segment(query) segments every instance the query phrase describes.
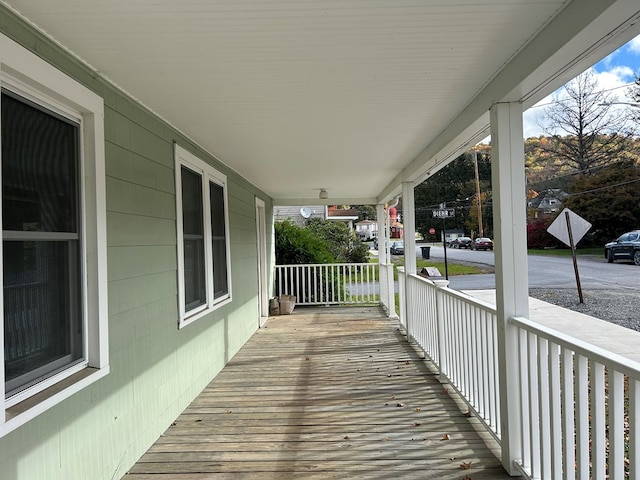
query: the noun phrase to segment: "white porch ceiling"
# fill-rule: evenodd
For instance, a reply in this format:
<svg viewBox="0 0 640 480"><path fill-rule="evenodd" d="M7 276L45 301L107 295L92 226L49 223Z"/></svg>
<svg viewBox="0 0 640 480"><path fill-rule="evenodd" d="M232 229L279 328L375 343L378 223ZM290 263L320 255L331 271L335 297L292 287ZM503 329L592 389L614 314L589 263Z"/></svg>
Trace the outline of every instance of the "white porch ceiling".
<svg viewBox="0 0 640 480"><path fill-rule="evenodd" d="M420 179L443 164L470 143L485 137L490 104L503 100L522 100L527 107L640 32L638 21L640 5L636 0L220 0L11 0L4 2L113 82L282 204L317 204L320 187L329 190L329 203L372 203L398 193L401 181Z"/></svg>

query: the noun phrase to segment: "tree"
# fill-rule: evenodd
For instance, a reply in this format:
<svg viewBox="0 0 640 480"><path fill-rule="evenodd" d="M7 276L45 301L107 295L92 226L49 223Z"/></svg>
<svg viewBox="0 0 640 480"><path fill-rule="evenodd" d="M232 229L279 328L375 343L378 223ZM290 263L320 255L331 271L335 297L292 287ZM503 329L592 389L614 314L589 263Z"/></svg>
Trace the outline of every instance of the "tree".
<svg viewBox="0 0 640 480"><path fill-rule="evenodd" d="M446 221L446 229L471 229L477 231L478 227L477 214L477 204L473 203L476 196L476 190L474 166L470 154L466 153L457 158L444 168L434 174L415 188L414 194L416 210L416 230L426 238L431 227L435 228L437 232L436 237L440 238L439 234L443 227L443 222L432 218L432 210L438 208L441 203L446 203L447 207L456 209L456 217ZM489 202L491 185L491 164L488 145L476 147L481 192L486 195ZM491 210L483 199L483 221L485 234L491 231Z"/></svg>
<svg viewBox="0 0 640 480"><path fill-rule="evenodd" d="M355 205L350 207L358 211L358 216L360 220L376 220L376 207L373 205Z"/></svg>
<svg viewBox="0 0 640 480"><path fill-rule="evenodd" d="M563 93L555 94L553 104L545 109L545 116L541 122L541 128L556 141L547 144L548 152L556 156L560 163L587 174L591 173L593 168L611 163L625 155L633 132L628 128L628 115L625 110L621 110L615 107L616 97L600 89L592 70L588 70L566 84ZM567 133L563 137L558 132Z"/></svg>
<svg viewBox="0 0 640 480"><path fill-rule="evenodd" d="M640 105L640 72L636 76L636 77L634 82L630 88L628 93L632 100L636 104L633 109L629 109L630 116L636 123L640 123L640 108L638 108Z"/></svg>
<svg viewBox="0 0 640 480"><path fill-rule="evenodd" d="M306 228L297 226L289 220L285 220L280 222L275 222L274 226L275 234L275 242L276 264L281 265L304 264L315 264L332 263L334 259L330 252L327 242L320 238L310 230Z"/></svg>
<svg viewBox="0 0 640 480"><path fill-rule="evenodd" d="M627 230L637 227L640 222L640 168L633 160L625 160L600 169L589 176L581 175L576 177L571 189L571 195L565 202L565 206L590 222L593 226L583 244L601 245Z"/></svg>

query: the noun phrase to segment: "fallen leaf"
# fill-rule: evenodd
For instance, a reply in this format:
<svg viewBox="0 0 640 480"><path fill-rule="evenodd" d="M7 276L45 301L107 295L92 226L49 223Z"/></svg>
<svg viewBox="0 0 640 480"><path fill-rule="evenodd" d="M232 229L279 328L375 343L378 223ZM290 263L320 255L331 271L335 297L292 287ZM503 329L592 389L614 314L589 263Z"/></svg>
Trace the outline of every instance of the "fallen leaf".
<svg viewBox="0 0 640 480"><path fill-rule="evenodd" d="M463 470L467 470L471 468L472 461L469 462L463 462L460 464L460 468Z"/></svg>
<svg viewBox="0 0 640 480"><path fill-rule="evenodd" d="M305 360L309 361L310 359L311 358L307 356L305 359Z"/></svg>
<svg viewBox="0 0 640 480"><path fill-rule="evenodd" d="M441 438L441 441L445 441L450 439L449 435L447 434L443 434Z"/></svg>
<svg viewBox="0 0 640 480"><path fill-rule="evenodd" d="M422 424L419 422L414 422L413 426L414 425L415 426L419 426Z"/></svg>
<svg viewBox="0 0 640 480"><path fill-rule="evenodd" d="M404 403L398 402L396 406L399 407L403 407L406 405L402 404Z"/></svg>
<svg viewBox="0 0 640 480"><path fill-rule="evenodd" d="M396 394L392 395L391 399L392 397L392 399L396 399L396 395L394 395Z"/></svg>
<svg viewBox="0 0 640 480"><path fill-rule="evenodd" d="M195 423L202 422L202 420L200 419L198 419L194 421L197 422Z"/></svg>
<svg viewBox="0 0 640 480"><path fill-rule="evenodd" d="M389 438L387 437L385 437L380 440L380 441L384 442L389 441Z"/></svg>
<svg viewBox="0 0 640 480"><path fill-rule="evenodd" d="M407 360L405 363L405 365L410 365L411 363L411 361Z"/></svg>
<svg viewBox="0 0 640 480"><path fill-rule="evenodd" d="M416 407L415 410L416 412L420 412L421 410L421 408L420 407Z"/></svg>
<svg viewBox="0 0 640 480"><path fill-rule="evenodd" d="M350 439L350 436L347 435L344 437L342 437L346 440Z"/></svg>
<svg viewBox="0 0 640 480"><path fill-rule="evenodd" d="M228 410L224 413L229 414L233 413L232 410Z"/></svg>

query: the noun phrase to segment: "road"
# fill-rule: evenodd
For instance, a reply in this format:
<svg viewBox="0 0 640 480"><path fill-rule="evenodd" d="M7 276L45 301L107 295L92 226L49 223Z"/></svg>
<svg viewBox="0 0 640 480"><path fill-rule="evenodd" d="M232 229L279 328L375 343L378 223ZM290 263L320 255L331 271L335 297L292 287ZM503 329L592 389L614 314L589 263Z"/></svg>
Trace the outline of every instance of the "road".
<svg viewBox="0 0 640 480"><path fill-rule="evenodd" d="M619 288L631 291L640 291L640 286L637 278L640 273L640 268L631 262L618 262L611 264L607 263L603 256L578 256L578 267L582 289L614 289ZM537 255L528 255L528 270L529 286L533 288L576 288L575 274L571 257L561 257ZM495 288L495 274L478 274L474 275L453 276L449 278L451 287L458 290L481 289L490 289ZM448 261L482 265L494 267L494 251L477 251L454 249L447 249ZM437 261L444 261L444 249L440 246L432 246L430 250L430 259ZM418 257L421 257L421 244L416 247Z"/></svg>

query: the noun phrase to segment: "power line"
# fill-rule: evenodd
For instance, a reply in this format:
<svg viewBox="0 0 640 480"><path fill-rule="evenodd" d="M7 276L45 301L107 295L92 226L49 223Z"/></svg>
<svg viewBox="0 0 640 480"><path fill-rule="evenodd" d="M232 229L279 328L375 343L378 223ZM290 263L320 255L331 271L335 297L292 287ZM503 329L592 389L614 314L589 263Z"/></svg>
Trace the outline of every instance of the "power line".
<svg viewBox="0 0 640 480"><path fill-rule="evenodd" d="M612 87L607 89L598 90L597 92L590 94L592 95L596 95L605 92L610 92L619 89L623 88L627 88L633 85L635 85L635 81L630 83L624 84L616 87ZM548 106L560 103L559 101L553 101L546 103L542 104L538 104L531 106L528 110L535 108L545 107Z"/></svg>

